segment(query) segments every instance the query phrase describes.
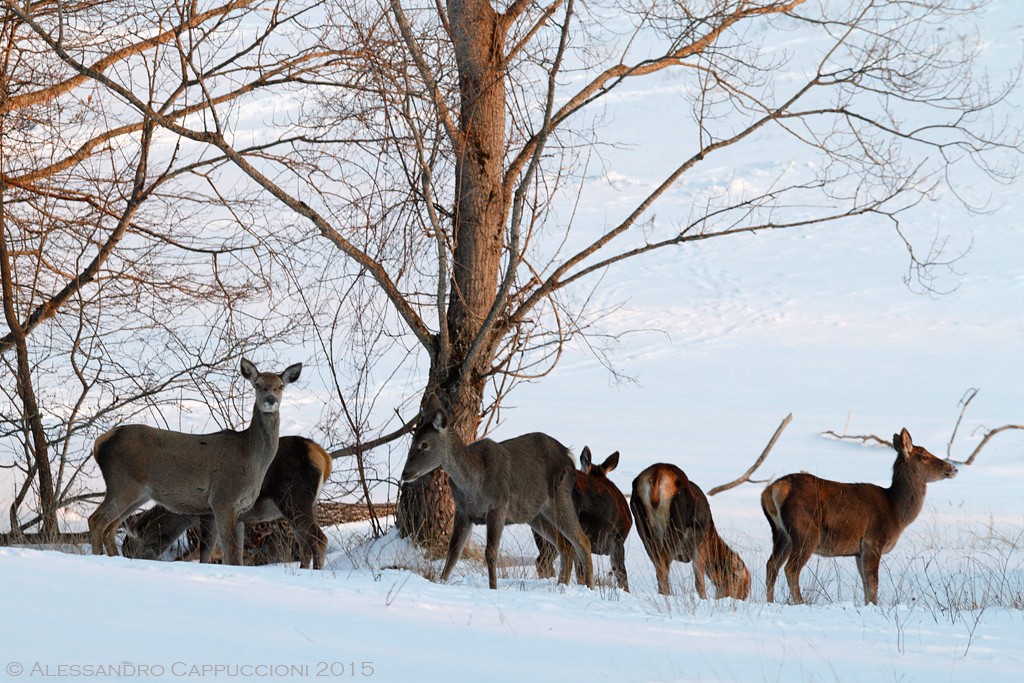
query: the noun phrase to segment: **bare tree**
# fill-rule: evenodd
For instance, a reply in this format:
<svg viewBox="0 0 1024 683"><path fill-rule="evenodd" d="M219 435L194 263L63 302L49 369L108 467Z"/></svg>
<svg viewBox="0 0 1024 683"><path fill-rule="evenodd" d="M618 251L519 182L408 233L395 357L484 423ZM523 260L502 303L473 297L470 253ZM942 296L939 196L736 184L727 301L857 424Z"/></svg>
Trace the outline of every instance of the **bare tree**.
<svg viewBox="0 0 1024 683"><path fill-rule="evenodd" d="M154 106L133 83L64 48L56 25L35 20L16 0L2 0L7 11L26 23L63 64L183 141L233 165L345 256L331 264L385 305L376 328L430 366L421 384L403 392L403 408L427 391L439 394L461 439L473 441L517 382L542 376L557 362L563 343L587 327L587 290L606 269L656 250L704 239L880 218L904 236L915 204L944 186L955 169L975 163L997 181L1010 173L1019 151L1019 132L999 126L1003 98L1016 84L1016 70L1000 85L976 69L980 44L944 28L985 4L952 0L855 0L845 3L799 0L678 0L666 3L466 0L438 3L350 0L250 2L226 6L224 19L244 15L248 33L265 37L253 51L221 39L216 50L191 49L199 29L186 26L177 44L183 84L206 106L204 117L174 117ZM575 225L558 192L586 189L588 164L599 163L600 118L619 92L666 73L676 78L679 132L691 149L661 168L661 182L603 226ZM444 537L451 506L443 474L406 487L399 510L399 528L428 539ZM784 135L801 164L770 158L770 180L739 177L726 188L697 182L717 158L755 158L767 134ZM246 108L218 100L221 92L250 87L291 103L260 135L238 135ZM912 273L929 288L929 268L950 257L906 240ZM654 217L653 208L684 183L694 193L686 209ZM778 47L796 28L807 39L792 53Z"/></svg>
<svg viewBox="0 0 1024 683"><path fill-rule="evenodd" d="M268 335L276 335L292 323L278 319L256 329L241 319L247 306L267 299L255 289L248 256L256 247L237 237L196 235L182 197L189 182L202 184L210 164L181 153L180 148L159 139L159 131L146 114L125 106L55 57L54 51L19 14L0 7L0 280L5 328L0 331L0 464L15 473L9 517L13 537L37 526L39 539L57 539L59 510L94 497L87 439L115 421L146 411L159 421L162 406L208 392L219 404L213 414L226 426L244 420L245 406L235 407L220 374L234 369L227 361ZM115 3L19 4L31 21L56 25L60 49L84 55L102 54L94 63L131 79L147 102L164 116L182 119L206 108L190 104L167 73L166 47L181 37L182 28L213 24L227 9L183 17L164 8L158 17L166 30L153 33L133 21L138 9ZM241 93L231 90L220 97L225 103ZM193 204L195 214L210 207ZM245 211L240 197L233 210Z"/></svg>

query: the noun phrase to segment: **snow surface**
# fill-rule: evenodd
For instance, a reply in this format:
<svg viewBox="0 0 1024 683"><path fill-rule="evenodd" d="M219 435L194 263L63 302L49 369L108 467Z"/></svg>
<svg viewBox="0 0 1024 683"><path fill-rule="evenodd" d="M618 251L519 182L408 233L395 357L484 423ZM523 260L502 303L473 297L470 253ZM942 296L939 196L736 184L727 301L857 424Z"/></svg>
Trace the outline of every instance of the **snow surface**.
<svg viewBox="0 0 1024 683"><path fill-rule="evenodd" d="M0 548L0 679L176 680L329 679L488 681L558 680L689 681L1017 681L1024 668L1024 432L1000 433L956 479L931 485L923 513L883 562L878 607L864 607L853 559L813 559L803 574L807 606L765 603L763 574L771 538L757 502L761 486L748 484L711 498L715 519L724 538L743 555L754 578L748 602L696 600L690 566L675 566L671 599L656 595L652 569L634 533L626 549L633 594L602 586L593 591L534 578L532 542L522 528L507 529L502 550L509 563L492 592L480 563L462 562L450 586L422 578L439 570L392 536L367 544L362 524L333 529L329 566L322 573L283 566L237 568L137 561L24 548ZM905 287L906 251L891 227L867 222L856 230L820 230L717 240L654 255L632 267L609 272L598 293L598 306L624 305L605 322L609 330L628 333L611 357L617 369L637 381L620 383L585 349L570 351L550 378L518 389L508 402L496 438L541 429L578 449L589 444L598 460L619 449L622 463L610 478L626 491L636 473L655 461L676 462L705 489L737 477L756 458L785 414L795 414L757 478L804 470L837 480L888 483L893 455L889 450L823 439L823 429L888 436L906 425L918 443L943 456L966 389L980 387L954 442L953 457L962 460L980 440L979 428L1024 422L1024 181L998 190L998 212L967 215L948 198L919 208L920 223L938 225L971 245L951 294L931 299ZM994 4L985 20L1000 28L993 43L1018 47L1024 24L1022 3ZM623 202L658 179L624 163L613 183ZM282 410L295 432L316 421L309 386ZM605 223L602 206L584 206L577 220ZM642 135L672 128L646 123ZM643 92L632 103L643 111Z"/></svg>

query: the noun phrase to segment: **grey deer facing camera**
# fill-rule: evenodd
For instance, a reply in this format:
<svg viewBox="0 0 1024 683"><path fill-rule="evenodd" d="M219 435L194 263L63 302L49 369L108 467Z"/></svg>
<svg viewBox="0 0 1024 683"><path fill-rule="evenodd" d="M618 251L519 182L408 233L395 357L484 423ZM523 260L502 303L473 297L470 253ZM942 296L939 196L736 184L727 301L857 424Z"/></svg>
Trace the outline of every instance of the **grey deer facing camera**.
<svg viewBox="0 0 1024 683"><path fill-rule="evenodd" d="M240 367L241 375L252 384L256 393L251 423L245 430L206 434L189 434L135 424L115 427L97 439L93 452L106 484L105 497L89 519L93 554L100 554L104 548L109 556L117 555L115 533L121 522L140 506L151 500L178 514L193 515L211 512L225 564L242 564L242 533L241 514L253 506L259 495L264 477L276 454L279 437L279 410L284 387L300 378L302 364L293 364L280 373L260 372L252 362L243 358Z"/></svg>

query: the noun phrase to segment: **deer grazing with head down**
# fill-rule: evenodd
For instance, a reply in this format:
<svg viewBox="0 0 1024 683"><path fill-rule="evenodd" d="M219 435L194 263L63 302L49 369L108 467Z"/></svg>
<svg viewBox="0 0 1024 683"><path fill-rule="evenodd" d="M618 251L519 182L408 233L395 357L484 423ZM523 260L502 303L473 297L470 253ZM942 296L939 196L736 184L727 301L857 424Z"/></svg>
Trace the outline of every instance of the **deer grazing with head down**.
<svg viewBox="0 0 1024 683"><path fill-rule="evenodd" d="M100 554L105 547L108 555L117 556L115 533L121 522L140 506L151 500L178 514L194 515L212 512L218 539L226 564L240 565L242 561L242 514L256 503L266 473L276 454L279 437L279 410L284 387L299 378L302 364L293 364L280 373L260 372L252 362L242 358L240 372L255 388L256 395L251 424L243 431L224 431L212 434L188 434L135 424L115 427L97 439L93 452L106 484L105 497L89 519L93 554Z"/></svg>
<svg viewBox="0 0 1024 683"><path fill-rule="evenodd" d="M276 455L264 478L258 498L251 508L240 516L243 523L268 522L282 517L290 521L298 550L301 568L322 569L326 558L327 538L316 522L316 503L323 486L330 476L332 462L328 453L314 441L298 436L280 437ZM178 514L158 504L125 523L127 534L121 546L122 553L129 558L155 560L164 554L185 532L196 524L200 525L200 560L209 562L213 549L213 519L211 514L199 515Z"/></svg>
<svg viewBox="0 0 1024 683"><path fill-rule="evenodd" d="M798 577L813 553L828 557L855 556L865 595L865 604L877 604L878 576L881 556L892 550L904 529L914 521L923 507L927 483L955 477L957 468L913 443L909 431L905 428L892 439L897 455L893 465L892 483L888 488L866 483L839 483L804 473L789 474L768 485L761 496L761 505L772 531L773 549L766 566L767 601L774 602L774 585L783 562L792 599L798 604L803 602Z"/></svg>
<svg viewBox="0 0 1024 683"><path fill-rule="evenodd" d="M467 445L448 427L449 417L436 396L431 395L423 407L402 474L402 483L412 482L440 467L449 475L455 507L454 523L441 582L448 580L469 538L474 524L486 523L486 561L490 589L497 589L497 562L501 535L506 524L525 523L559 548L561 556L560 583L569 583L574 555L587 586L593 588L593 569L590 544L573 509L572 496L575 468L567 448L551 437L541 433L531 433L500 442L484 439Z"/></svg>
<svg viewBox="0 0 1024 683"><path fill-rule="evenodd" d="M696 589L701 599L707 599L705 574L716 587L716 598L730 597L744 600L748 597L751 581L749 572L741 558L720 537L715 527L708 501L702 490L688 478L679 467L661 462L648 467L634 480L630 502L639 535L655 567L659 593L670 596L669 571L672 560L692 562Z"/></svg>
<svg viewBox="0 0 1024 683"><path fill-rule="evenodd" d="M633 521L626 498L614 483L607 478L607 474L617 467L620 453L615 452L599 465L593 464L590 448L585 446L580 455L580 469L576 472L572 496L574 506L582 528L590 541L592 554L609 555L613 574L620 588L628 593L628 579L625 564L624 543L632 527ZM536 565L538 576L542 578L554 576L554 560L557 550L554 546L535 533L534 537L538 550Z"/></svg>

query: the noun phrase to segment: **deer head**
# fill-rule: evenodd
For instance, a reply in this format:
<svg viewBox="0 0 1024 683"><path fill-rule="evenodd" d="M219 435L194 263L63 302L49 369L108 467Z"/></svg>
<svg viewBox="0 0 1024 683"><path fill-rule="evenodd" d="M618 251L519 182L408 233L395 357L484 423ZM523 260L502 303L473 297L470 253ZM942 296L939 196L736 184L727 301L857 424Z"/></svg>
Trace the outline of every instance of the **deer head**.
<svg viewBox="0 0 1024 683"><path fill-rule="evenodd" d="M444 455L450 447L447 437L449 420L448 415L435 395L430 395L421 412L419 422L415 430L405 466L401 476L403 483L411 482L433 471L442 465Z"/></svg>
<svg viewBox="0 0 1024 683"><path fill-rule="evenodd" d="M275 413L279 409L284 386L298 380L302 369L302 364L298 363L291 365L279 374L270 372L260 373L254 363L243 357L240 366L241 375L250 382L256 391L255 405L257 410L264 413Z"/></svg>
<svg viewBox="0 0 1024 683"><path fill-rule="evenodd" d="M600 465L594 465L592 461L592 454L588 446L585 446L580 455L580 470L588 475L604 477L616 468L619 462L620 455L618 451L614 452Z"/></svg>
<svg viewBox="0 0 1024 683"><path fill-rule="evenodd" d="M911 436L907 429L903 428L900 434L894 434L893 441L894 447L900 457L899 462L927 482L933 482L955 477L959 470L952 464L932 454L924 448L913 444Z"/></svg>

